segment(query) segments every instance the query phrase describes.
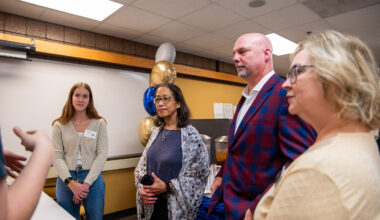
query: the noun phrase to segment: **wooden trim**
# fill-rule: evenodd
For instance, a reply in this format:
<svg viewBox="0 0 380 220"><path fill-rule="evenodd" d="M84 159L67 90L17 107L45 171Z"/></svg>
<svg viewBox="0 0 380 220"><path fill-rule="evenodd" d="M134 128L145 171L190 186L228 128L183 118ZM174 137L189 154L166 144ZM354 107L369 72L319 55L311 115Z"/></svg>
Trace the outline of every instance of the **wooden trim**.
<svg viewBox="0 0 380 220"><path fill-rule="evenodd" d="M221 72L217 72L209 70L193 67L177 64L173 65L175 66L177 72L185 75L194 76L204 78L219 80L237 83L243 84L247 84L243 80L235 75L230 74Z"/></svg>
<svg viewBox="0 0 380 220"><path fill-rule="evenodd" d="M150 69L154 66L155 62L151 59L144 58L121 54L86 48L60 43L34 39L34 41L36 48L36 53L49 54L51 55L68 57L82 59L123 65L136 67ZM192 67L178 64L174 64L177 72L185 75L230 82L243 84L247 84L244 81L235 75ZM0 39L3 40L27 44L32 44L32 38L29 38L0 33Z"/></svg>

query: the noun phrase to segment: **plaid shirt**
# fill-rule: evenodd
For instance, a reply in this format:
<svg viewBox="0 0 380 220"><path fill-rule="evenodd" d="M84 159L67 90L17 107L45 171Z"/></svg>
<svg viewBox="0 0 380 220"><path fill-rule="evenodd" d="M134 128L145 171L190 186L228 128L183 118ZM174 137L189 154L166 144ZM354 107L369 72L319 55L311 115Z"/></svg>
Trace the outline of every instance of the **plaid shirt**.
<svg viewBox="0 0 380 220"><path fill-rule="evenodd" d="M229 130L228 153L226 160L218 175L223 177L222 185L215 192L209 203L209 214L219 201L224 202L225 206L226 218L231 219L243 219L248 208L249 208L253 214L257 204L267 188L274 182L276 177L281 170L283 166L288 164L313 144L316 135L312 128L299 118L288 113L288 104L286 98L286 91L281 88L283 81L279 76L273 75L265 84L242 120L235 134L234 135L236 118L241 106L244 102L244 97L241 98Z"/></svg>

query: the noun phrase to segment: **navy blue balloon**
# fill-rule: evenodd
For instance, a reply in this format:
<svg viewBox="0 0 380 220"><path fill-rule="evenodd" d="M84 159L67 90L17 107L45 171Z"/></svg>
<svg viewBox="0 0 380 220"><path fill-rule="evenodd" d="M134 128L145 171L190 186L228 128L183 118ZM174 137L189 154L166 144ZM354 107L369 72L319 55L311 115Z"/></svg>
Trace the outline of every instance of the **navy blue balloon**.
<svg viewBox="0 0 380 220"><path fill-rule="evenodd" d="M154 102L153 101L156 90L156 88L154 87L150 87L145 91L143 100L145 111L151 115L151 116L155 116L157 114Z"/></svg>

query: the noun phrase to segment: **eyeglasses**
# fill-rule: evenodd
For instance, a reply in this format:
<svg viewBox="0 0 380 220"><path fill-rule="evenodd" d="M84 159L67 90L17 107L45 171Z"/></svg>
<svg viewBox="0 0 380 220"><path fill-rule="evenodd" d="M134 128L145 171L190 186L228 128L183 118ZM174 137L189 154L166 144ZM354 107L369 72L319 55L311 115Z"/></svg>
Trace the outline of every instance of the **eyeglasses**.
<svg viewBox="0 0 380 220"><path fill-rule="evenodd" d="M296 65L292 66L288 74L287 75L287 79L289 79L290 83L293 84L297 81L297 75L298 75L303 72L303 68L307 68L309 67L313 68L315 66L313 65Z"/></svg>
<svg viewBox="0 0 380 220"><path fill-rule="evenodd" d="M175 100L175 98L173 97L166 97L160 98L162 97L157 97L153 99L153 101L155 104L159 104L160 101L163 101L164 104L168 104L171 100Z"/></svg>

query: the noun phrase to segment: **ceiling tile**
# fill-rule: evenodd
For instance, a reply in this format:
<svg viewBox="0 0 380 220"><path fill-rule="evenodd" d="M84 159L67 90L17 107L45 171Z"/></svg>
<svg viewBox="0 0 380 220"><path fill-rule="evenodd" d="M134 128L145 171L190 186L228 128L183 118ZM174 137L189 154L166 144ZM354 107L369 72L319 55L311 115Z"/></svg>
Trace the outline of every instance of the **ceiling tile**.
<svg viewBox="0 0 380 220"><path fill-rule="evenodd" d="M193 38L184 42L191 45L204 49L209 49L218 47L223 45L229 42L230 41L226 39L218 36L216 35L205 33L207 34L202 35L198 37Z"/></svg>
<svg viewBox="0 0 380 220"><path fill-rule="evenodd" d="M196 52L194 54L199 56L208 58L217 59L224 56L223 55L223 54L218 53L213 51L207 50L204 50Z"/></svg>
<svg viewBox="0 0 380 220"><path fill-rule="evenodd" d="M147 32L157 28L169 22L170 20L161 16L152 13L146 12L140 9L134 7L128 6L124 7L110 16L109 18L105 20L105 23L111 24L117 26L126 28L141 32Z"/></svg>
<svg viewBox="0 0 380 220"><path fill-rule="evenodd" d="M367 26L379 29L380 17L380 4L377 5L361 9L331 17L325 18L326 21L333 26L338 30L342 30L354 27Z"/></svg>
<svg viewBox="0 0 380 220"><path fill-rule="evenodd" d="M133 1L132 5L139 8L158 14L165 17L172 18L176 19L185 15L195 10L202 8L207 5L211 3L210 2L206 0L165 0L138 0L134 2Z"/></svg>
<svg viewBox="0 0 380 220"><path fill-rule="evenodd" d="M349 8L350 12L323 19L303 4L312 0L266 0L266 5L259 8L251 8L247 6L250 0L133 0L113 0L124 5L121 9L102 22L99 22L37 6L17 0L0 0L0 11L8 13L59 24L69 27L82 29L117 37L124 38L154 45L158 45L164 42L172 42L176 47L178 51L195 54L200 51L207 51L216 58L232 64L231 55L232 46L237 37L244 33L253 32L260 32L265 34L275 32L296 42L305 39L306 30L316 32L327 29L334 29L357 36L367 43L377 56L377 62L380 63L380 28L378 28L380 21L380 4L363 8L363 4L380 0L367 0L363 1L347 0L328 0L328 2L338 2ZM289 65L287 59L283 60L275 57L275 68L277 72L282 71L287 72ZM202 33L207 30L212 32ZM218 56L223 55L223 59Z"/></svg>
<svg viewBox="0 0 380 220"><path fill-rule="evenodd" d="M153 35L170 40L170 41L177 42L186 40L205 33L205 32L201 30L191 26L175 21L173 21L158 28L149 33L149 34Z"/></svg>
<svg viewBox="0 0 380 220"><path fill-rule="evenodd" d="M178 43L174 43L174 45L177 51L179 51L191 54L195 54L197 52L202 50L202 49L195 46L191 45L181 42L176 42Z"/></svg>
<svg viewBox="0 0 380 220"><path fill-rule="evenodd" d="M296 3L298 1L294 0L280 0L282 1L274 0L266 0L266 4L262 6L257 8L253 8L248 5L252 0L241 0L237 1L225 0L219 0L218 4L227 9L229 9L245 17L250 18L260 16L265 14L291 5Z"/></svg>
<svg viewBox="0 0 380 220"><path fill-rule="evenodd" d="M237 22L244 19L242 17L227 10L215 4L212 4L204 8L196 11L178 20L184 23L206 30L212 31L220 28Z"/></svg>
<svg viewBox="0 0 380 220"><path fill-rule="evenodd" d="M380 63L379 60L380 62L380 42L378 42L377 46L375 46L371 48L373 51L375 58L376 59L378 64Z"/></svg>
<svg viewBox="0 0 380 220"><path fill-rule="evenodd" d="M84 30L90 30L97 26L100 22L98 21L82 17L66 13L50 9L46 9L44 13L41 15L40 19L49 22L59 24L66 26Z"/></svg>
<svg viewBox="0 0 380 220"><path fill-rule="evenodd" d="M327 1L315 0L306 0L308 1L304 1L304 4L323 18L329 17L356 10L363 8L369 7L380 3L380 0L366 0L362 1L354 0L331 0Z"/></svg>
<svg viewBox="0 0 380 220"><path fill-rule="evenodd" d="M132 30L126 28L122 28L105 23L102 23L95 28L90 31L92 31L103 34L129 40L137 37L141 35L143 33Z"/></svg>
<svg viewBox="0 0 380 220"><path fill-rule="evenodd" d="M308 30L314 33L332 29L334 28L322 19L320 20L314 21L294 27L283 30L277 33L280 35L296 43L298 43L306 39L308 35L307 34Z"/></svg>
<svg viewBox="0 0 380 220"><path fill-rule="evenodd" d="M346 33L355 36L359 38L371 47L375 47L379 45L380 41L380 29L378 29L368 26L363 26L359 27L353 27L342 30L343 33Z"/></svg>
<svg viewBox="0 0 380 220"><path fill-rule="evenodd" d="M262 26L249 20L244 20L217 30L213 31L213 35L214 34L233 40L236 40L238 37L242 35L242 34L255 32L258 33L268 34L274 32L270 29Z"/></svg>
<svg viewBox="0 0 380 220"><path fill-rule="evenodd" d="M158 46L165 42L167 42L167 40L165 40L165 39L154 36L148 35L142 35L138 37L133 39L133 41L135 41L146 44L156 46Z"/></svg>
<svg viewBox="0 0 380 220"><path fill-rule="evenodd" d="M3 11L13 14L31 18L38 19L46 8L32 4L14 0L1 0L0 3L0 11Z"/></svg>
<svg viewBox="0 0 380 220"><path fill-rule="evenodd" d="M112 0L112 1L120 3L126 6L134 1L132 0Z"/></svg>
<svg viewBox="0 0 380 220"><path fill-rule="evenodd" d="M318 15L302 4L295 4L290 7L284 8L268 14L253 19L253 21L272 29L276 31L282 30L288 28L307 23L313 21L321 19Z"/></svg>
<svg viewBox="0 0 380 220"><path fill-rule="evenodd" d="M223 57L227 57L229 56L232 60L232 51L234 46L234 42L230 42L230 43L223 45L223 46L211 49L211 51L214 51L223 55Z"/></svg>

